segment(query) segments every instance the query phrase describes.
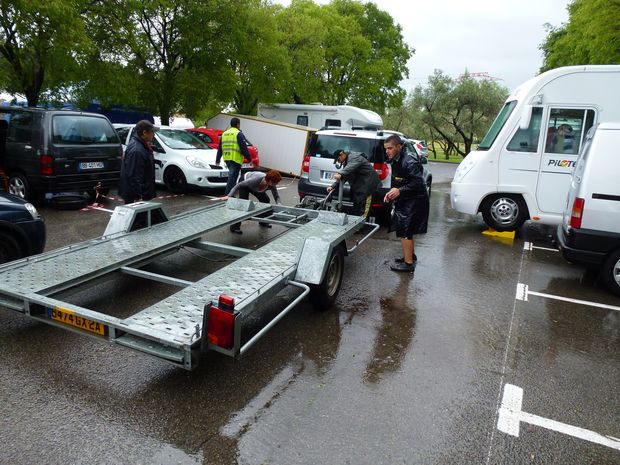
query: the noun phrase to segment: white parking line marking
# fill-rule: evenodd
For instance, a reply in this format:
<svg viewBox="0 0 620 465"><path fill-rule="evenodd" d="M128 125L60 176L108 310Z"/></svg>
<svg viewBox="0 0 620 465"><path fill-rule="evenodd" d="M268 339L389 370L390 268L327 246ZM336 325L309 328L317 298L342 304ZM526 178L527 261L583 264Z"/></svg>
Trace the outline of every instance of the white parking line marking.
<svg viewBox="0 0 620 465"><path fill-rule="evenodd" d="M558 249L550 248L545 247L535 246L530 242L524 242L524 250L528 250L530 251L534 249L550 251L556 252L560 252L559 251Z"/></svg>
<svg viewBox="0 0 620 465"><path fill-rule="evenodd" d="M542 417L521 411L523 395L523 389L515 385L507 384L504 387L504 393L501 406L499 410L497 429L512 436L519 437L519 424L522 422L537 426L601 445L614 449L620 450L620 439L610 436L606 436L595 432Z"/></svg>
<svg viewBox="0 0 620 465"><path fill-rule="evenodd" d="M589 306L617 311L620 311L620 307L605 304L582 300L570 298L543 293L533 291L529 291L528 285L522 283L518 283L516 293L516 300L528 301L528 295L532 295L551 299L574 303Z"/></svg>

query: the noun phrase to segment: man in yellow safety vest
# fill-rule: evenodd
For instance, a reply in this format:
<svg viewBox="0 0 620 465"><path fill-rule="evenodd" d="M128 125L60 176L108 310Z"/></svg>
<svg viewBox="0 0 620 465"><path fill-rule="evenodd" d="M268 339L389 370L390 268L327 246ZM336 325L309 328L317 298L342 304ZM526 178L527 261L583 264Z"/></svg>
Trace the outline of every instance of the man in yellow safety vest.
<svg viewBox="0 0 620 465"><path fill-rule="evenodd" d="M229 172L228 179L225 190L225 195L227 195L237 183L244 159L251 159L247 146L247 142L243 134L240 129L240 121L238 117L233 117L230 123L231 127L222 134L216 158L216 162L219 166L222 155Z"/></svg>

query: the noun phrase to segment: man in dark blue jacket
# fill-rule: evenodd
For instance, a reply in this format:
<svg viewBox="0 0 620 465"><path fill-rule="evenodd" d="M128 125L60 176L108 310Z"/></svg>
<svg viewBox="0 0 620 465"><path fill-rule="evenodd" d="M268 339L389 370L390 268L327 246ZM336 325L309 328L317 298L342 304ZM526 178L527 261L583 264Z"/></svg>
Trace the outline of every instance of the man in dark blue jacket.
<svg viewBox="0 0 620 465"><path fill-rule="evenodd" d="M136 124L135 131L128 144L122 159L120 179L119 194L123 199L126 204L138 201L147 201L155 198L155 173L153 153L150 143L153 139L157 128L150 122L146 120L142 120Z"/></svg>
<svg viewBox="0 0 620 465"><path fill-rule="evenodd" d="M423 234L427 232L429 209L429 199L423 176L423 167L416 156L407 151L398 135L391 135L384 141L384 146L388 160L392 167L392 188L385 194L384 202L394 201L394 212L389 231L396 231L396 236L400 239L403 252L403 258L396 258L390 267L393 271L411 272L415 270L417 258L414 252L413 234Z"/></svg>

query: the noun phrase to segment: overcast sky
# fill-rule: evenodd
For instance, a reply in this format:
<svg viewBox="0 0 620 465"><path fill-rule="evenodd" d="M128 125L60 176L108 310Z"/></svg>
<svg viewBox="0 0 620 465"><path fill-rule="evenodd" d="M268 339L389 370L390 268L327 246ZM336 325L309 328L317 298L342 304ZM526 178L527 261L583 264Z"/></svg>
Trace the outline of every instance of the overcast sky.
<svg viewBox="0 0 620 465"><path fill-rule="evenodd" d="M408 93L418 84L425 85L428 77L438 68L455 79L467 69L471 73L488 73L491 77L500 78L498 82L512 90L522 82L536 75L542 64L542 53L538 48L547 35L543 26L546 22L558 27L568 20L567 0L374 0L379 9L388 12L401 27L405 42L416 50L409 63L409 78L400 84ZM273 0L277 3L288 5L290 0ZM314 0L316 4L327 4L330 0Z"/></svg>

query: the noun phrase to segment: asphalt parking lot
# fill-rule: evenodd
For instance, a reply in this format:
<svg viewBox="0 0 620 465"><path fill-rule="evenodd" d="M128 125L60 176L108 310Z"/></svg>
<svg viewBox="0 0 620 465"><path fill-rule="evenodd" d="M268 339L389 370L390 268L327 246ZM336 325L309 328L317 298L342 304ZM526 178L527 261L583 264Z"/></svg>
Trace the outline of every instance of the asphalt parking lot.
<svg viewBox="0 0 620 465"><path fill-rule="evenodd" d="M501 464L620 464L620 299L607 293L594 274L564 262L553 242L553 228L526 225L513 240L483 235L482 219L459 214L450 208L449 183L454 167L431 162L434 177L429 232L415 241L419 264L414 276L392 273L387 263L400 253L400 243L383 228L346 259L344 282L335 307L320 313L304 303L286 317L240 361L210 353L196 371L187 372L136 352L36 322L8 309L0 309L1 391L0 463L177 464ZM48 251L101 235L117 201L111 199L103 208L61 212L42 207L48 227ZM103 283L74 299L117 315L128 314L169 291L134 278ZM165 259L157 267L191 280L196 272L225 266L227 258L184 251ZM280 233L278 228L263 230L245 221L241 237L223 231L211 238L247 248ZM161 190L161 202L172 215L212 202L203 192L174 197ZM285 204L296 203L296 180L286 178L280 192ZM276 296L273 307L285 305L290 295Z"/></svg>

